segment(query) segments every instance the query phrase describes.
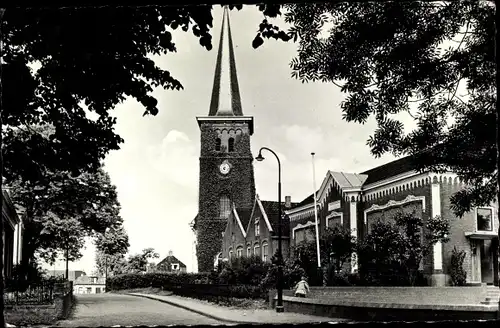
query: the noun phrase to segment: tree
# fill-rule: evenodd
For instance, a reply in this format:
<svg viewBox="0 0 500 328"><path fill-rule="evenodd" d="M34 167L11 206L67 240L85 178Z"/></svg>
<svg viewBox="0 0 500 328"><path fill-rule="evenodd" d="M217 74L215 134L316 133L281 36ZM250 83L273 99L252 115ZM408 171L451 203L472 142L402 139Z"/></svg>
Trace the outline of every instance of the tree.
<svg viewBox="0 0 500 328"><path fill-rule="evenodd" d="M422 218L412 213L400 211L393 217L385 221L379 220L372 225L369 234L358 243L359 269L360 273L365 282L379 284L404 284L415 285L419 276L419 266L424 256L431 253L436 242L447 242L450 228L448 221L440 217L429 218L424 225ZM424 236L421 231L426 231Z"/></svg>
<svg viewBox="0 0 500 328"><path fill-rule="evenodd" d="M270 16L280 14L280 9L285 9L284 20L291 25L287 35L298 43L298 56L291 61L292 75L303 82L318 81L336 84L348 97L341 105L344 119L349 122L365 123L371 116L379 126L367 142L373 155L378 157L387 152L398 155L413 155L418 169L439 172L449 170L456 172L468 187L452 196L453 211L460 217L475 206L485 206L498 198L498 149L496 129L499 123L496 113L496 85L495 20L496 8L493 1L469 1L452 2L342 2L297 4L269 7ZM260 46L265 38L276 37L283 31L264 20L264 33L260 30L254 41L254 47ZM417 128L406 134L403 125L393 114L407 113L414 118ZM320 32L327 24L333 24L325 36ZM465 88L467 95L460 95L459 86Z"/></svg>
<svg viewBox="0 0 500 328"><path fill-rule="evenodd" d="M68 260L75 260L81 257L80 251L84 242L84 237L95 237L97 233L102 232L108 227L120 227L123 221L119 214L120 207L117 198L116 188L111 182L107 173L101 169L94 174L86 173L74 177L68 172L47 172L45 179L37 181L24 181L20 179L12 181L9 185L13 202L24 210L23 221L24 226L23 247L23 257L21 265L25 268L38 257L50 262L54 262L60 252L68 252Z"/></svg>
<svg viewBox="0 0 500 328"><path fill-rule="evenodd" d="M120 274L124 272L126 265L125 255L127 252L130 245L129 244L128 236L122 225L107 228L104 233L98 234L94 241L96 248L96 263L97 271L102 275L110 275Z"/></svg>
<svg viewBox="0 0 500 328"><path fill-rule="evenodd" d="M350 262L352 258L352 255L356 248L356 238L352 235L351 230L340 226L336 226L332 228L327 228L323 237L321 238L320 243L321 248L324 249L325 257L322 262L327 265L331 265L338 272L344 267L345 263Z"/></svg>
<svg viewBox="0 0 500 328"><path fill-rule="evenodd" d="M159 254L155 252L154 248L144 248L140 254L131 255L128 260L125 269L125 273L145 273L149 260L159 258Z"/></svg>
<svg viewBox="0 0 500 328"><path fill-rule="evenodd" d="M119 253L111 254L113 255L103 253L102 251L96 250L96 267L97 271L101 276L105 276L107 271L107 276L112 276L126 273L127 261L124 254Z"/></svg>

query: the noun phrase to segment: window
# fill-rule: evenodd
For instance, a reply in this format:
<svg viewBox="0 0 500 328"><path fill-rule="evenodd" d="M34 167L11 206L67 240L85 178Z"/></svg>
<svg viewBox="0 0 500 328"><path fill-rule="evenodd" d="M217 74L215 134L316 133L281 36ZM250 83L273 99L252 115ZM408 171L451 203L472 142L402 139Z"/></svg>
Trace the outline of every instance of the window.
<svg viewBox="0 0 500 328"><path fill-rule="evenodd" d="M259 236L260 234L260 220L261 219L257 218L254 223L255 229L255 236Z"/></svg>
<svg viewBox="0 0 500 328"><path fill-rule="evenodd" d="M229 252L229 258L231 259L233 256L233 252L231 249Z"/></svg>
<svg viewBox="0 0 500 328"><path fill-rule="evenodd" d="M228 219L230 215L231 210L230 205L230 201L228 197L226 196L222 196L220 199L220 219Z"/></svg>
<svg viewBox="0 0 500 328"><path fill-rule="evenodd" d="M486 208L477 208L477 230L482 231L491 231L493 230L492 223L492 219L493 213L492 209Z"/></svg>
<svg viewBox="0 0 500 328"><path fill-rule="evenodd" d="M101 288L97 287L96 287L96 294L97 294L101 293Z"/></svg>
<svg viewBox="0 0 500 328"><path fill-rule="evenodd" d="M251 255L251 247L247 247L247 257L250 257Z"/></svg>
<svg viewBox="0 0 500 328"><path fill-rule="evenodd" d="M240 247L238 248L237 249L237 257L242 257L243 255L243 249L244 248Z"/></svg>
<svg viewBox="0 0 500 328"><path fill-rule="evenodd" d="M228 150L229 152L233 152L234 150L234 138L230 137L228 140Z"/></svg>
<svg viewBox="0 0 500 328"><path fill-rule="evenodd" d="M256 256L260 256L260 247L258 244L254 246L254 255Z"/></svg>
<svg viewBox="0 0 500 328"><path fill-rule="evenodd" d="M234 244L235 240L235 236L233 232L231 236L231 240Z"/></svg>
<svg viewBox="0 0 500 328"><path fill-rule="evenodd" d="M216 140L215 150L218 151L222 150L221 149L221 140L222 139L218 138Z"/></svg>
<svg viewBox="0 0 500 328"><path fill-rule="evenodd" d="M91 287L87 287L87 294L91 294L92 292L92 288Z"/></svg>
<svg viewBox="0 0 500 328"><path fill-rule="evenodd" d="M264 243L262 247L263 248L262 251L263 255L262 253L262 259L265 263L268 259L268 244L266 243Z"/></svg>
<svg viewBox="0 0 500 328"><path fill-rule="evenodd" d="M179 264L177 263L173 264L172 265L172 270L176 271L177 270L179 269Z"/></svg>

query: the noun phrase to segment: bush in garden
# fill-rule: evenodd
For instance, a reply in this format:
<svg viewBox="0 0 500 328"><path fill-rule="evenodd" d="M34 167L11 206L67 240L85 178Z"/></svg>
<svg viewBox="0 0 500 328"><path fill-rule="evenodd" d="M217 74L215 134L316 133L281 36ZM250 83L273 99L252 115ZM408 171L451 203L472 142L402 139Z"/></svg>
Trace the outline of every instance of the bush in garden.
<svg viewBox="0 0 500 328"><path fill-rule="evenodd" d="M170 285L193 284L203 282L214 283L214 277L212 273L162 273L154 272L156 273L136 274L127 274L114 276L108 278L107 285L108 290L121 290L152 287L159 288Z"/></svg>
<svg viewBox="0 0 500 328"><path fill-rule="evenodd" d="M360 277L366 285L408 285L412 286L425 284L422 273L419 268L422 258L431 251L434 244L439 241L448 242L449 222L438 216L427 220L425 227L427 232L424 239L422 233L424 225L422 219L412 213L407 213L400 211L392 219L385 222L377 221L371 227L371 231L362 241L358 242L358 260Z"/></svg>
<svg viewBox="0 0 500 328"><path fill-rule="evenodd" d="M467 274L465 270L463 265L466 254L463 250L458 251L456 247L452 251L451 260L451 264L450 275L451 281L454 286L463 286L466 284L466 280Z"/></svg>
<svg viewBox="0 0 500 328"><path fill-rule="evenodd" d="M233 257L229 262L225 262L221 267L218 282L222 284L238 284L258 286L267 273L267 265L257 256L253 256L249 257Z"/></svg>
<svg viewBox="0 0 500 328"><path fill-rule="evenodd" d="M284 289L289 289L294 287L296 283L300 280L302 276L306 275L305 270L297 263L292 259L285 259L283 266L283 276L282 285ZM260 283L260 286L265 290L275 289L277 284L278 263L276 253L271 259L271 263L267 265L267 271L265 276Z"/></svg>

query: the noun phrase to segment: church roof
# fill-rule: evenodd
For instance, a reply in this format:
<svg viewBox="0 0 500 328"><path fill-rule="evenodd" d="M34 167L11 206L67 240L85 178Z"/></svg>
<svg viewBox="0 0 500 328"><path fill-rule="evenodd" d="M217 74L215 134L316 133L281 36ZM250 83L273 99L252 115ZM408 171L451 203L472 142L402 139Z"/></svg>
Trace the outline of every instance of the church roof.
<svg viewBox="0 0 500 328"><path fill-rule="evenodd" d="M252 213L252 208L248 209L237 209L238 216L244 229L247 227L250 221Z"/></svg>
<svg viewBox="0 0 500 328"><path fill-rule="evenodd" d="M209 116L243 116L236 67L234 52L229 19L229 11L227 6L225 6L223 16L221 32L215 70L211 102L209 112Z"/></svg>
<svg viewBox="0 0 500 328"><path fill-rule="evenodd" d="M276 235L278 231L279 215L279 202L273 201L261 201L262 205L272 227L272 228ZM289 236L289 224L290 224L288 216L285 216L283 220L282 231L282 236ZM285 202L282 202L282 215L285 215ZM296 207L297 203L291 203L292 207Z"/></svg>

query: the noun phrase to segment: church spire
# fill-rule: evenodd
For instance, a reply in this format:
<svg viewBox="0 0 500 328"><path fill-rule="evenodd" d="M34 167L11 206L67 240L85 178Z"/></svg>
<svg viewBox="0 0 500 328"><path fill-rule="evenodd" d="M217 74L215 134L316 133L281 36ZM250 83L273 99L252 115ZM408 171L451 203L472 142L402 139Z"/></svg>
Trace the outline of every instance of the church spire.
<svg viewBox="0 0 500 328"><path fill-rule="evenodd" d="M229 20L229 11L227 6L224 6L222 25L214 79L211 102L209 112L209 116L243 116L238 84L235 60Z"/></svg>

